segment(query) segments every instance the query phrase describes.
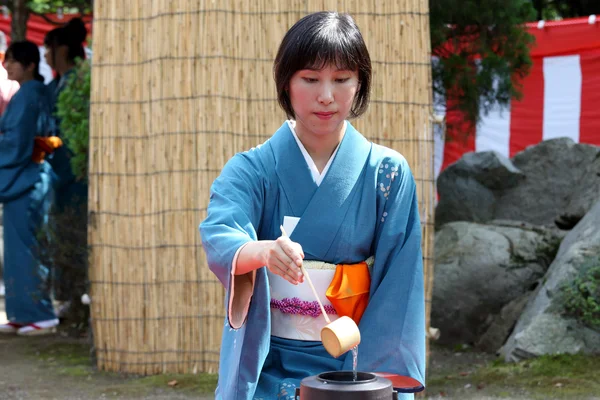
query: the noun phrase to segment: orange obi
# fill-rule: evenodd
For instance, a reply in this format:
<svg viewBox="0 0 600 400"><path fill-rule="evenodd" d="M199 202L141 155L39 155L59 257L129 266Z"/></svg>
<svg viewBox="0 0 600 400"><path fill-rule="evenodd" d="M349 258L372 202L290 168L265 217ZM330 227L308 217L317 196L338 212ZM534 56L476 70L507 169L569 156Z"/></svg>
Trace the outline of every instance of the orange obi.
<svg viewBox="0 0 600 400"><path fill-rule="evenodd" d="M353 319L358 325L363 314L368 305L371 279L367 261L350 265L342 264L337 264L334 276L326 292L326 296L333 306L339 316L347 316Z"/></svg>
<svg viewBox="0 0 600 400"><path fill-rule="evenodd" d="M32 155L32 160L37 163L41 163L44 159L47 154L51 154L58 148L62 146L62 141L59 137L53 136L48 137L36 136L34 140L34 147Z"/></svg>

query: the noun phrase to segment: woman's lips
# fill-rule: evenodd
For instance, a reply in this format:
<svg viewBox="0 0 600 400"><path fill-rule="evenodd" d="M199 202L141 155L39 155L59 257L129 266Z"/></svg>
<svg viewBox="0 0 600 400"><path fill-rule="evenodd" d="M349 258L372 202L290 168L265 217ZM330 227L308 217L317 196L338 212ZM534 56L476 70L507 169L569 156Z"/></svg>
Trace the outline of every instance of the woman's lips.
<svg viewBox="0 0 600 400"><path fill-rule="evenodd" d="M330 119L335 113L336 112L315 112L315 114L319 119L326 120Z"/></svg>

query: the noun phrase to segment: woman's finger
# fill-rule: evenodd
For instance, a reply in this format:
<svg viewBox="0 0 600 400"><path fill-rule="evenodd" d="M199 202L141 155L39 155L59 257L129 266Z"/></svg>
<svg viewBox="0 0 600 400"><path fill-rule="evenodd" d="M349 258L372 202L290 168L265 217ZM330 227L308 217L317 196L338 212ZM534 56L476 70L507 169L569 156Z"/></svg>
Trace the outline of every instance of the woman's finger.
<svg viewBox="0 0 600 400"><path fill-rule="evenodd" d="M283 254L277 254L275 258L276 258L279 265L281 269L285 269L287 274L289 274L294 277L298 281L302 281L302 277L303 275L301 270L297 263L287 256L284 252Z"/></svg>
<svg viewBox="0 0 600 400"><path fill-rule="evenodd" d="M285 264L278 261L271 264L269 268L272 272L278 275L295 285L297 285L299 282L298 276Z"/></svg>
<svg viewBox="0 0 600 400"><path fill-rule="evenodd" d="M301 245L297 243L293 242L287 237L281 237L277 239L277 243L281 248L287 256L291 260L295 263L297 267L301 267L304 256Z"/></svg>

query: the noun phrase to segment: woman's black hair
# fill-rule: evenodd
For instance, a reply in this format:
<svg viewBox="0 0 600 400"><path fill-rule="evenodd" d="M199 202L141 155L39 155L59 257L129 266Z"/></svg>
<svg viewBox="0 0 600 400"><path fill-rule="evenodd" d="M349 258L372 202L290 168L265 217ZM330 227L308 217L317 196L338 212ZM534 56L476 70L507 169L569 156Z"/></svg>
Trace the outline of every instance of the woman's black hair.
<svg viewBox="0 0 600 400"><path fill-rule="evenodd" d="M350 113L352 118L362 115L368 107L371 83L371 60L365 43L358 27L350 15L333 12L317 12L304 17L294 24L285 35L281 43L274 62L274 75L279 103L288 116L294 119L295 115L292 107L288 91L290 79L298 71L304 69L320 69L330 64L334 65L340 69L358 71L359 89L356 95Z"/></svg>
<svg viewBox="0 0 600 400"><path fill-rule="evenodd" d="M49 48L55 49L60 46L64 45L68 47L68 60L74 64L76 58L85 59L85 52L83 44L87 36L87 30L84 23L81 18L72 18L65 26L54 29L48 32L44 40L44 45ZM56 57L56 52L53 52L53 57Z"/></svg>
<svg viewBox="0 0 600 400"><path fill-rule="evenodd" d="M26 68L32 64L36 65L33 71L34 75L34 79L43 82L44 80L43 76L39 73L40 55L37 45L29 41L21 41L17 42L13 42L8 48L5 54L5 59L10 59L20 63Z"/></svg>

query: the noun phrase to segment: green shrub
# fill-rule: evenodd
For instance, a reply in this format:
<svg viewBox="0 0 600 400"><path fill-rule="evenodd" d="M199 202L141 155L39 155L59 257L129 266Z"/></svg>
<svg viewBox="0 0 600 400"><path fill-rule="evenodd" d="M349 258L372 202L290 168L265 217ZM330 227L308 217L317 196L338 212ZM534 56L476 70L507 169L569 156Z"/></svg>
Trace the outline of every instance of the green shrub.
<svg viewBox="0 0 600 400"><path fill-rule="evenodd" d="M578 272L574 279L561 287L561 299L563 303L564 310L564 314L575 318L590 328L600 331L600 256L593 256L587 258L579 265Z"/></svg>
<svg viewBox="0 0 600 400"><path fill-rule="evenodd" d="M86 60L78 60L75 68L75 72L69 76L67 83L59 96L57 104L57 115L60 119L60 129L62 137L66 145L73 154L70 161L73 172L77 179L87 181L88 173L89 133L89 106L91 83L91 68L90 61Z"/></svg>
<svg viewBox="0 0 600 400"><path fill-rule="evenodd" d="M52 265L55 282L53 283L55 294L70 304L68 312L63 315L69 333L74 336L78 336L89 328L89 307L81 303L82 294L88 293L88 247L87 238L88 220L87 215L88 211L86 199L75 199L70 206L60 210L54 210L51 217L52 223L48 226L40 244L45 250L42 260L45 265ZM89 60L77 60L76 64L57 100L56 114L60 121L60 131L61 137L71 154L70 162L73 173L79 182L88 183L89 137L89 112L91 81L91 65Z"/></svg>
<svg viewBox="0 0 600 400"><path fill-rule="evenodd" d="M43 265L52 267L52 278L48 283L55 297L60 297L60 300L68 302L69 306L66 312L61 316L61 327L63 331L74 337L79 337L83 334L88 332L90 312L89 306L81 303L82 295L89 293L89 285L87 272L89 252L87 240L87 203L83 202L78 208L69 207L59 213L54 211L51 215L51 223L38 233L39 250L37 255Z"/></svg>

